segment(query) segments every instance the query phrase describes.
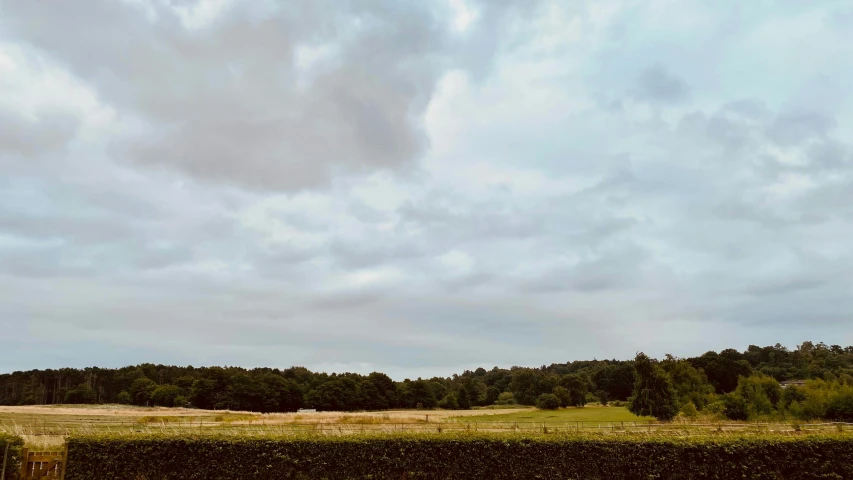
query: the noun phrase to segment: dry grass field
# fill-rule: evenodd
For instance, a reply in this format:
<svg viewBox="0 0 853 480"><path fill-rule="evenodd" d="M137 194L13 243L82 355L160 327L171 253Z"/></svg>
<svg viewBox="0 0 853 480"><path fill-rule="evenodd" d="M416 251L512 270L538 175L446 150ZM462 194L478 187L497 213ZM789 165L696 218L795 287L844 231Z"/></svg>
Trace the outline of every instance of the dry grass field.
<svg viewBox="0 0 853 480"><path fill-rule="evenodd" d="M433 410L429 411L417 411L409 410L353 413L335 412L261 414L252 412L221 411L179 408L139 407L120 405L54 405L48 406L0 406L0 431L21 435L31 448L48 449L62 445L66 436L76 433L90 433L172 431L184 430L197 432L250 433L269 431L313 431L326 432L365 431L390 431L417 430L424 427L432 428L433 424L452 423L465 416L502 415L535 410L531 409L501 409L458 411Z"/></svg>
<svg viewBox="0 0 853 480"><path fill-rule="evenodd" d="M813 431L853 432L853 425L829 424L801 425L780 422L770 424L735 422L714 422L707 420L680 421L661 425L652 419L635 417L623 407L604 407L592 405L581 408L567 408L554 411L541 411L533 408L479 409L465 411L435 410L422 411L410 410L347 413L342 412L290 413L261 414L250 412L220 411L177 408L148 408L119 405L64 405L60 406L36 406L0 407L0 432L12 433L23 437L29 448L44 450L61 448L67 436L77 433L175 433L247 435L282 434L332 434L467 431L492 432L541 432L579 431L605 433L621 433L630 432L666 435L689 435L701 432L765 432L769 431L786 432Z"/></svg>

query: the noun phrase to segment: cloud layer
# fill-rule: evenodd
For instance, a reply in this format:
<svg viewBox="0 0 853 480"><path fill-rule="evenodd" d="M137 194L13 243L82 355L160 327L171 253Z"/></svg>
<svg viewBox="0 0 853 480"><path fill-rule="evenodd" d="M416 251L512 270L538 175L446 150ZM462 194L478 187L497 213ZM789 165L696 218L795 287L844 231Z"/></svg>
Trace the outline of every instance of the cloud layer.
<svg viewBox="0 0 853 480"><path fill-rule="evenodd" d="M607 1L263 2L137 0L50 4L3 0L0 9L0 370L85 365L116 366L138 362L291 366L333 370L386 371L396 377L447 374L462 368L632 356L634 352L697 354L709 349L813 340L853 344L848 324L853 313L853 104L853 11L843 2L789 2L745 6L736 2Z"/></svg>

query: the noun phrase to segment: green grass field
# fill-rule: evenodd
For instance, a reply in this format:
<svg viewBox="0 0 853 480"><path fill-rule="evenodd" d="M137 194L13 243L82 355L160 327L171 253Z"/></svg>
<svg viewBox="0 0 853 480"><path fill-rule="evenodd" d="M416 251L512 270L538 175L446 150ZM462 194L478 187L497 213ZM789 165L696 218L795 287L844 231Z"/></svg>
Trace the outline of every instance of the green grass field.
<svg viewBox="0 0 853 480"><path fill-rule="evenodd" d="M506 423L510 422L553 423L592 422L646 422L655 420L650 417L637 417L624 407L603 407L594 406L563 408L555 411L539 410L523 410L511 413L495 414L488 414L460 417L455 417L454 420L458 422L480 423L489 422L497 422Z"/></svg>

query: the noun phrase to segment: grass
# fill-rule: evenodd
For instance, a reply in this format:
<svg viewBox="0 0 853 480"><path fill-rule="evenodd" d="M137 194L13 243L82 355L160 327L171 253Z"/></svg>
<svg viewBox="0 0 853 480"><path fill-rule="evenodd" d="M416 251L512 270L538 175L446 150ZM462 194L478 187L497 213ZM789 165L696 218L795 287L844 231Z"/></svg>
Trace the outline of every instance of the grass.
<svg viewBox="0 0 853 480"><path fill-rule="evenodd" d="M584 422L596 423L631 422L644 422L655 421L650 417L637 417L624 407L617 407L588 406L584 407L573 407L550 411L546 410L527 410L509 413L477 415L453 418L456 422L477 423L495 422L506 423L561 423Z"/></svg>
<svg viewBox="0 0 853 480"><path fill-rule="evenodd" d="M681 420L668 424L660 424L647 417L636 417L624 407L589 405L582 408L569 408L552 411L542 411L529 407L497 410L483 409L460 411L436 410L409 410L347 413L336 412L259 414L242 412L103 406L84 408L76 406L54 407L0 407L0 431L22 436L30 449L47 450L61 447L68 435L137 435L166 433L173 434L246 436L281 435L356 435L360 434L393 435L407 433L440 434L461 433L502 434L514 433L547 434L596 432L609 434L677 436L703 434L708 432L727 433L740 432L753 434L770 431L782 431L797 434L816 431L853 433L853 425L846 426L830 424L810 425L796 425L786 422L755 423L727 422L705 419Z"/></svg>

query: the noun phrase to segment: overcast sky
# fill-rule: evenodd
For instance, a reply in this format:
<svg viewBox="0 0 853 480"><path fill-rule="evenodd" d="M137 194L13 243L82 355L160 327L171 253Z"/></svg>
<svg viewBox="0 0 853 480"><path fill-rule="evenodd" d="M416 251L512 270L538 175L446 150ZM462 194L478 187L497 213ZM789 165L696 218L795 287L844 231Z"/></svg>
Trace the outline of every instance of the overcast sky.
<svg viewBox="0 0 853 480"><path fill-rule="evenodd" d="M812 341L853 345L853 5L850 1L524 0L336 0L276 1L108 0L64 1L0 0L0 371L71 366L117 367L140 362L287 367L295 364L326 371L388 372L393 378L445 375L480 366L540 365L579 359L632 357L638 351L685 356L731 347Z"/></svg>

